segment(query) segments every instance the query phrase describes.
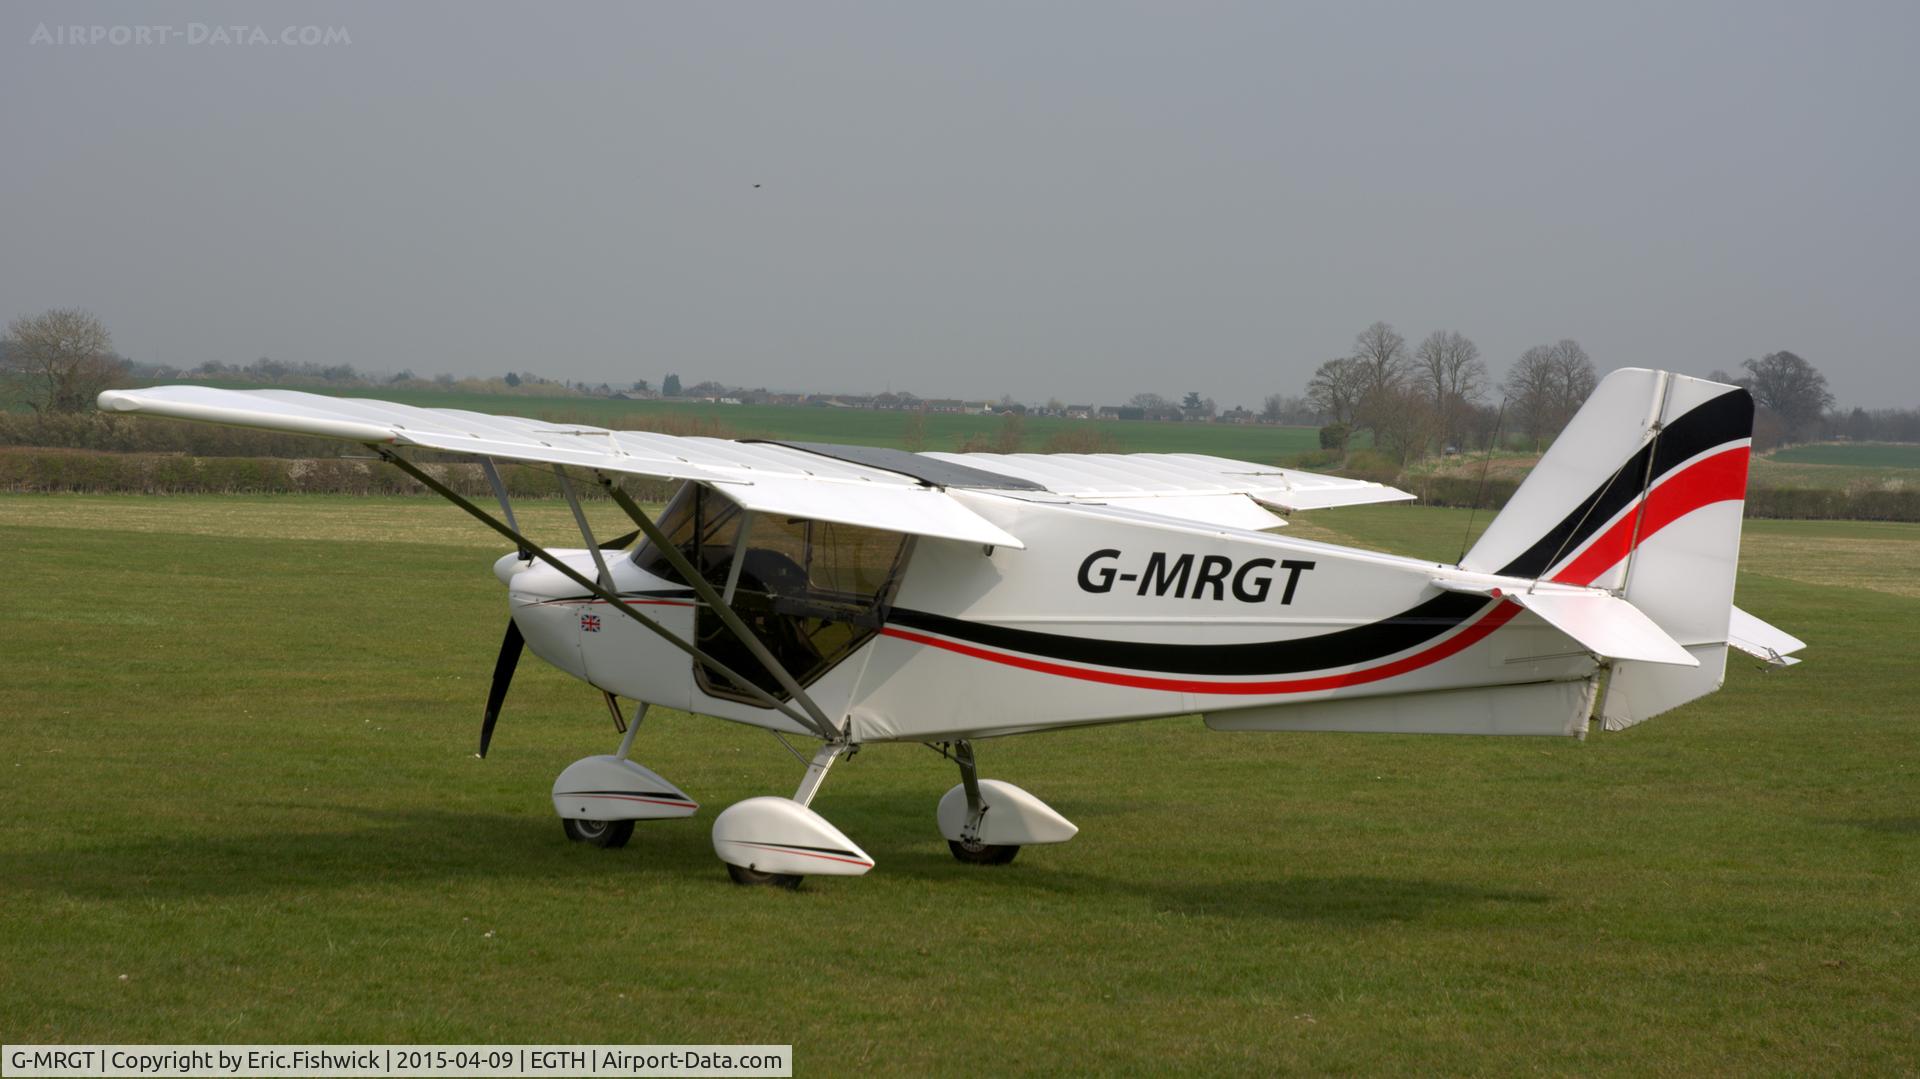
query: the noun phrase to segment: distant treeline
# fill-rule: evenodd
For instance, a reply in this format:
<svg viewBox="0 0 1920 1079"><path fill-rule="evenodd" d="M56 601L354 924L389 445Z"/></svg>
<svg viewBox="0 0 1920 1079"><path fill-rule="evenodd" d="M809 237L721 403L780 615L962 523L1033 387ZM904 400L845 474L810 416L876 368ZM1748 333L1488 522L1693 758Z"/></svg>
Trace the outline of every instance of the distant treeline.
<svg viewBox="0 0 1920 1079"><path fill-rule="evenodd" d="M1856 407L1848 411L1827 412L1811 441L1900 442L1913 443L1920 442L1920 409L1880 409L1870 410Z"/></svg>

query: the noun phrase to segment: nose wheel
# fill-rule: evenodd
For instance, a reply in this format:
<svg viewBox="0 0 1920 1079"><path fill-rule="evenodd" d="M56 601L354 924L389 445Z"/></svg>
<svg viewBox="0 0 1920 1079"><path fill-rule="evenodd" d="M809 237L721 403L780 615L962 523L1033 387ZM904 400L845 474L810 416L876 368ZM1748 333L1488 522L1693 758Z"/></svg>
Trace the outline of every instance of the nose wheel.
<svg viewBox="0 0 1920 1079"><path fill-rule="evenodd" d="M616 821L563 818L563 828L568 839L605 849L617 849L625 846L633 834L635 823L631 820L620 820Z"/></svg>
<svg viewBox="0 0 1920 1079"><path fill-rule="evenodd" d="M966 839L948 840L949 848L955 858L962 863L977 865L1003 865L1012 862L1022 847L1018 845L994 845Z"/></svg>
<svg viewBox="0 0 1920 1079"><path fill-rule="evenodd" d="M792 874L762 872L749 867L727 863L727 869L731 880L736 884L747 886L775 887L790 890L797 890L802 882L802 875Z"/></svg>

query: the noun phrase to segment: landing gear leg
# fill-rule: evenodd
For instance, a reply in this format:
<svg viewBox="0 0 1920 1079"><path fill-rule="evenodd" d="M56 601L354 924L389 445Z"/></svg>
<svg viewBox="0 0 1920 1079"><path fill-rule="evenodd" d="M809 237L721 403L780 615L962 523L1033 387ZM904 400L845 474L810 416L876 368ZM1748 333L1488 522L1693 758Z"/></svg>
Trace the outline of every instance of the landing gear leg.
<svg viewBox="0 0 1920 1079"><path fill-rule="evenodd" d="M958 838L948 840L950 849L955 858L963 863L983 865L1003 865L1011 862L1019 852L1021 846L988 844L981 841L981 830L988 808L980 787L976 761L971 743L965 739L954 743L953 756L959 767L966 799L967 814Z"/></svg>

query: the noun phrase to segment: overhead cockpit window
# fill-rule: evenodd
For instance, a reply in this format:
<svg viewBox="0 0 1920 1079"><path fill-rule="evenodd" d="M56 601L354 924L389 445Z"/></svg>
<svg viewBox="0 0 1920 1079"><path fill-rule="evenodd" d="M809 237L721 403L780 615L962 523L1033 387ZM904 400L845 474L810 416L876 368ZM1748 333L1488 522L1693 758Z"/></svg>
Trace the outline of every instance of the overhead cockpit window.
<svg viewBox="0 0 1920 1079"><path fill-rule="evenodd" d="M736 542L740 515L740 506L701 485L688 482L679 490L657 522L661 530L686 558L717 586L724 584L726 566L731 559ZM633 562L653 575L681 583L686 583L655 545L649 542L637 548L632 556Z"/></svg>

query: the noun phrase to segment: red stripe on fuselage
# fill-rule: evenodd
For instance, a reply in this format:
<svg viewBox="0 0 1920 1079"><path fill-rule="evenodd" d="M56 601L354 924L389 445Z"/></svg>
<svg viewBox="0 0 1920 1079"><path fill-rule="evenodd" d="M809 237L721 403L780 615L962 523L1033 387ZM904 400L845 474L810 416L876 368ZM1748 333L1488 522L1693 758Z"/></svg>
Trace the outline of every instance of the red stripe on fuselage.
<svg viewBox="0 0 1920 1079"><path fill-rule="evenodd" d="M1373 667L1315 677L1243 682L1206 681L1131 674L1086 668L992 650L889 626L881 629L883 635L1037 673L1132 688L1217 695L1264 695L1325 691L1382 680L1429 666L1480 642L1523 609L1511 602L1502 602L1451 637L1405 657ZM1634 543L1634 519L1639 518L1638 542L1642 543L1671 523L1702 507L1723 501L1743 499L1749 450L1743 446L1703 458L1654 488L1645 501L1644 514L1630 510L1552 579L1558 582L1586 585L1627 555L1627 546Z"/></svg>
<svg viewBox="0 0 1920 1079"><path fill-rule="evenodd" d="M881 629L882 634L994 662L1047 674L1142 689L1222 695L1261 695L1320 691L1380 680L1423 667L1452 655L1482 639L1516 615L1522 608L1502 603L1452 637L1406 657L1376 667L1316 677L1254 682L1222 682L1135 675L1083 668L997 652L890 627Z"/></svg>

